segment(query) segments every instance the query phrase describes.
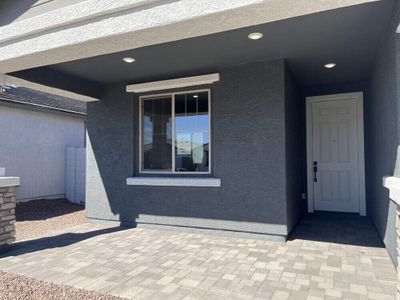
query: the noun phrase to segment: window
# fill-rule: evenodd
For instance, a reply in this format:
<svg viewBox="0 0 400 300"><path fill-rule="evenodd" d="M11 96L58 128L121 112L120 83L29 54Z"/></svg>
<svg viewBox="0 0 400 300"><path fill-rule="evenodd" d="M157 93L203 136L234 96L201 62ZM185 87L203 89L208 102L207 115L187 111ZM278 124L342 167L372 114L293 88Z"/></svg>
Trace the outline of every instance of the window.
<svg viewBox="0 0 400 300"><path fill-rule="evenodd" d="M140 158L140 171L146 173L210 173L210 90L200 90L181 93L176 93L164 95L144 96L140 98L141 115L140 122L140 129L141 133L140 144L141 149Z"/></svg>

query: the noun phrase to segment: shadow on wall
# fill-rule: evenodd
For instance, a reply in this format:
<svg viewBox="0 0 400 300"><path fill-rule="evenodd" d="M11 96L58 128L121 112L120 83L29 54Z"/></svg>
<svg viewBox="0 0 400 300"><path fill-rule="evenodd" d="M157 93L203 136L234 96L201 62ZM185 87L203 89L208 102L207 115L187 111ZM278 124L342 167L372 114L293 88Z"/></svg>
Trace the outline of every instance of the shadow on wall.
<svg viewBox="0 0 400 300"><path fill-rule="evenodd" d="M25 0L21 1L9 0L2 0L0 3L0 26L3 26L11 23L25 13L34 6L36 5L40 5L39 3L44 1L36 0Z"/></svg>

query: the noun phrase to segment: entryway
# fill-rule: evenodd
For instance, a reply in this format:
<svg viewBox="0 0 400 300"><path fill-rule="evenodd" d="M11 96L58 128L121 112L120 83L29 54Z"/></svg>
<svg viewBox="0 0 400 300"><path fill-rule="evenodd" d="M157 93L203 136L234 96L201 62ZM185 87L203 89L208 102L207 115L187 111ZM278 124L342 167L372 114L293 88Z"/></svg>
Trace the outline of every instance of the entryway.
<svg viewBox="0 0 400 300"><path fill-rule="evenodd" d="M308 197L308 212L319 211L327 211L366 214L365 193L364 148L363 109L363 93L353 93L326 95L306 98L307 112L307 159Z"/></svg>

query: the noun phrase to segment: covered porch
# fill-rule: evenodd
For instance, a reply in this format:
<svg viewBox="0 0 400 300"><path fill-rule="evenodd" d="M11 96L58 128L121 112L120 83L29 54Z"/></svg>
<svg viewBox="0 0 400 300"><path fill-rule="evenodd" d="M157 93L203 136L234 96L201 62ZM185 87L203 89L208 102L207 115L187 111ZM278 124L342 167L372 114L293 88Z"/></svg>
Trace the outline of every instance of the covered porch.
<svg viewBox="0 0 400 300"><path fill-rule="evenodd" d="M399 49L397 28L400 14L398 2L389 1L349 1L349 5L337 7L332 0L323 7L295 6L294 10L279 9L280 1L271 1L271 11L266 3L256 2L221 12L218 4L210 7L216 11L172 21L157 10L157 5L145 4L108 12L114 15L89 24L82 22L73 27L66 19L60 30L36 28L33 33L20 33L30 38L22 44L21 37L5 37L1 51L5 58L0 64L3 84L39 89L88 102L87 143L87 217L92 220L141 227L98 236L57 249L57 236L54 249L42 249L49 240L25 243L32 253L25 253L24 246L0 262L0 267L44 279L101 289L120 295L144 296L166 293L232 296L232 290L249 298L270 296L283 297L347 297L393 298L396 278L386 251L397 264L396 235L396 207L382 183L383 176L393 175L399 138ZM308 134L307 100L318 96L339 95L340 100L357 99L350 108L353 119L340 120L320 135L327 140L310 140ZM316 185L324 182L322 160L316 160L310 147L332 150L337 138L330 137L331 130L339 130L342 123L353 127L342 127L351 163L351 172L326 176L329 187L318 190L322 198L317 198ZM190 132L190 147L187 135L177 138L178 108L187 117L206 115L201 141ZM321 116L332 110L339 115L348 108L347 101L342 108L321 107ZM188 113L187 97L205 101ZM125 28L128 17L132 20L143 20L143 27ZM352 213L348 216L325 214L317 211L332 211ZM110 36L100 36L100 26L121 32L106 32ZM202 231L211 231L221 235L215 238L203 236ZM171 16L178 3L171 2L166 7ZM77 230L97 231L96 226L88 225ZM3 27L8 36L17 23ZM52 272L37 271L40 264L48 267ZM146 135L162 144L158 150ZM157 228L179 229L183 232L153 230ZM148 24L149 20L157 20L156 15L165 23ZM184 95L184 106L178 107L179 95ZM201 154L194 150L194 143L201 143ZM90 254L92 266L81 261ZM321 203L327 194L333 203ZM191 168L182 163L189 156ZM72 263L74 275L66 275ZM85 275L88 270L100 281ZM19 57L11 50L22 49ZM147 110L144 99L152 101ZM211 257L206 249L215 247ZM152 123L157 117L161 120L157 126ZM63 33L71 39L62 42ZM77 32L94 34L91 38ZM78 283L71 277L82 276ZM231 239L225 234L237 234ZM51 41L46 49L45 41Z"/></svg>

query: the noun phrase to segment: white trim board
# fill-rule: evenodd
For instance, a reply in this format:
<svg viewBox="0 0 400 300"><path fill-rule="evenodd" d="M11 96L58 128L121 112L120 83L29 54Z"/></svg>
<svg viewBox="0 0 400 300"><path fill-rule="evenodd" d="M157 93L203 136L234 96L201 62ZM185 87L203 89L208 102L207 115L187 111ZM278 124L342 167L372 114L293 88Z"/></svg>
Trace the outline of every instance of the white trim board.
<svg viewBox="0 0 400 300"><path fill-rule="evenodd" d="M34 90L46 93L63 97L73 99L78 101L87 102L99 101L99 99L81 94L65 90L36 83L8 75L4 75L0 74L0 86L8 86L28 88Z"/></svg>
<svg viewBox="0 0 400 300"><path fill-rule="evenodd" d="M19 186L20 184L20 178L18 177L0 177L0 187L6 187Z"/></svg>
<svg viewBox="0 0 400 300"><path fill-rule="evenodd" d="M313 164L312 166L313 159L312 146L313 142L312 137L313 128L312 119L312 103L338 100L355 99L357 102L357 133L358 155L359 193L359 215L366 216L366 203L365 180L365 169L364 146L364 130L363 107L363 93L361 92L352 93L334 94L310 97L306 97L306 121L307 133L306 137L307 149L307 188L308 210L309 214L314 212L313 177Z"/></svg>
<svg viewBox="0 0 400 300"><path fill-rule="evenodd" d="M127 185L144 186L161 186L184 187L221 187L221 178L188 178L190 177L185 178L179 177L180 178L164 177L131 177L127 179Z"/></svg>
<svg viewBox="0 0 400 300"><path fill-rule="evenodd" d="M389 176L385 176L387 177L383 177L383 186L388 189L389 189L389 196L391 200L395 203L400 206L400 179L399 177Z"/></svg>
<svg viewBox="0 0 400 300"><path fill-rule="evenodd" d="M219 73L215 73L211 74L203 75L198 76L186 77L174 79L158 81L144 83L127 85L125 90L128 92L141 93L153 91L157 91L194 86L210 84L219 81L220 78Z"/></svg>

